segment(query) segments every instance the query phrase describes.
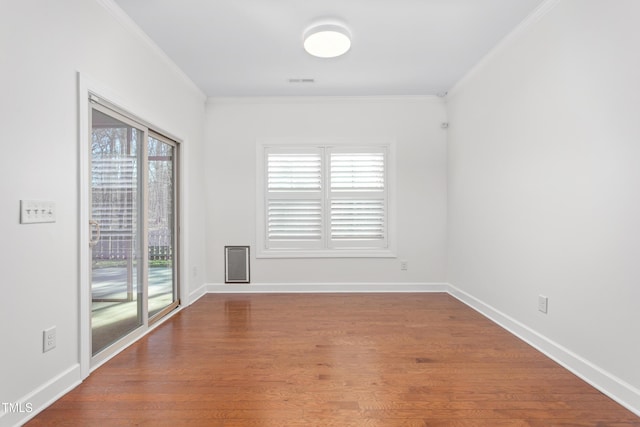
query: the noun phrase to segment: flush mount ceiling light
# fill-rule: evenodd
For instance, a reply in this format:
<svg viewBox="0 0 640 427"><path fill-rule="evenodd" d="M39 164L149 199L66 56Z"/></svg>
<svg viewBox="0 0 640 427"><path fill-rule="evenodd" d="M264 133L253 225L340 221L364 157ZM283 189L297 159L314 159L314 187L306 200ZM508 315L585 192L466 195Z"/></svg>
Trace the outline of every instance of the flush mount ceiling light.
<svg viewBox="0 0 640 427"><path fill-rule="evenodd" d="M331 58L340 56L344 54L350 49L351 45L350 33L345 27L334 24L323 24L310 27L304 34L304 49L311 55L322 58Z"/></svg>

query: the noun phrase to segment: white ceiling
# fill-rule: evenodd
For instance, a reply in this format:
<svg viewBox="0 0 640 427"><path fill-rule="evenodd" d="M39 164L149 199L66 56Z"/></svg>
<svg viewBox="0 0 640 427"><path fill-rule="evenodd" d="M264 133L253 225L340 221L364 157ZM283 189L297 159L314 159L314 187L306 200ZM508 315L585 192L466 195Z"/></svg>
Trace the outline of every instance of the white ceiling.
<svg viewBox="0 0 640 427"><path fill-rule="evenodd" d="M160 48L209 96L278 96L301 95L364 96L375 95L431 95L446 92L503 38L545 0L173 0L114 0ZM330 59L314 58L302 49L302 33L317 21L328 19L344 23L352 33L352 49L342 57ZM289 79L314 79L315 83L290 83Z"/></svg>

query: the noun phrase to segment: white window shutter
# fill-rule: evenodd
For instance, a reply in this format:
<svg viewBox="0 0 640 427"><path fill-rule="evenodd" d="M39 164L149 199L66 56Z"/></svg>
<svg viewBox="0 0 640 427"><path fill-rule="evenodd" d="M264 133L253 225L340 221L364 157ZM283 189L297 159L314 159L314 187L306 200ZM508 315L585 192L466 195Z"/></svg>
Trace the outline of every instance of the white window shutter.
<svg viewBox="0 0 640 427"><path fill-rule="evenodd" d="M272 241L283 240L320 240L322 236L322 208L320 200L288 199L272 199L268 200L267 211L267 233L268 239Z"/></svg>
<svg viewBox="0 0 640 427"><path fill-rule="evenodd" d="M269 153L267 157L267 188L269 192L286 191L320 191L322 187L321 182L322 177L321 175L322 163L320 153L299 153L295 154L279 153Z"/></svg>
<svg viewBox="0 0 640 427"><path fill-rule="evenodd" d="M384 239L385 233L385 211L384 200L339 199L331 201L331 240L380 240Z"/></svg>
<svg viewBox="0 0 640 427"><path fill-rule="evenodd" d="M275 148L267 151L266 162L266 230L267 246L271 248L320 248L323 240L323 185L322 181L323 163L322 154L320 150L316 148L306 150L302 149L293 149Z"/></svg>
<svg viewBox="0 0 640 427"><path fill-rule="evenodd" d="M377 248L385 246L387 233L386 220L387 215L386 200L386 157L384 149L379 149L362 147L358 149L338 148L331 150L329 161L330 165L329 171L330 191L330 242L333 247L344 247Z"/></svg>
<svg viewBox="0 0 640 427"><path fill-rule="evenodd" d="M258 228L264 254L270 256L366 256L385 256L389 254L388 162L389 146L304 145L277 144L265 147L263 161L259 167L262 172L260 191L264 212Z"/></svg>
<svg viewBox="0 0 640 427"><path fill-rule="evenodd" d="M380 152L369 153L365 152L350 153L346 152L331 152L331 167L330 171L331 179L331 192L346 191L382 191L385 187L385 158L384 153Z"/></svg>

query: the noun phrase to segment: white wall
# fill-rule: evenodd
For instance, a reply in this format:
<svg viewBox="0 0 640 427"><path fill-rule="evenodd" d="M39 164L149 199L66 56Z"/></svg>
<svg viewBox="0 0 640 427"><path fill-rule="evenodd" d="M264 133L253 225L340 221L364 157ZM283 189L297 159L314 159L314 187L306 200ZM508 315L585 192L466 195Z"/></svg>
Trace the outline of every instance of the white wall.
<svg viewBox="0 0 640 427"><path fill-rule="evenodd" d="M449 135L448 282L524 327L542 335L583 368L583 374L596 383L601 380L622 401L640 413L640 225L640 119L640 50L639 1L563 0L526 30L506 42L453 90L448 98ZM537 312L537 295L549 296L549 314Z"/></svg>
<svg viewBox="0 0 640 427"><path fill-rule="evenodd" d="M111 88L139 110L135 113L185 141L183 147L185 170L183 233L187 263L186 286L197 286L204 278L204 238L199 231L204 227L204 204L202 200L202 141L205 97L155 50L121 23L97 1L76 0L36 1L13 0L0 3L0 139L4 153L0 157L2 208L0 212L1 260L2 270L0 308L0 402L32 402L37 411L42 400L50 397L79 378L79 276L79 224L78 71ZM19 225L19 203L20 199L53 200L57 207L57 222L49 224ZM53 325L57 326L57 349L42 354L42 330ZM0 407L0 425L14 425L24 414L3 415ZM193 266L199 267L200 277L192 277Z"/></svg>
<svg viewBox="0 0 640 427"><path fill-rule="evenodd" d="M261 138L296 138L340 137L353 138L381 137L395 139L397 156L397 259L251 259L251 279L253 283L333 284L338 283L422 283L443 282L445 278L446 188L446 132L439 127L445 120L445 108L441 98L315 98L209 99L206 115L206 136L207 242L208 282L215 284L224 283L223 246L228 245L250 245L255 248L256 236L256 178L255 173L256 141ZM408 260L408 271L401 271L399 259Z"/></svg>

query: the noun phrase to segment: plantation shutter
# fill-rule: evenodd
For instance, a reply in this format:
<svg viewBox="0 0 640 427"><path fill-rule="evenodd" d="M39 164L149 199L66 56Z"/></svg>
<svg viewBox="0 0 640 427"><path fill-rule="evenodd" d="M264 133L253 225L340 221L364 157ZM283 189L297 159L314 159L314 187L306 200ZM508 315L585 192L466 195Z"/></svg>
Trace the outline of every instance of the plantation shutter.
<svg viewBox="0 0 640 427"><path fill-rule="evenodd" d="M386 178L386 153L384 149L367 148L357 149L339 149L335 148L330 150L329 162L330 186L329 204L330 216L330 242L333 247L382 247L386 246L387 201Z"/></svg>
<svg viewBox="0 0 640 427"><path fill-rule="evenodd" d="M349 239L368 240L379 240L384 238L384 200L331 200L331 238L334 240L345 240Z"/></svg>
<svg viewBox="0 0 640 427"><path fill-rule="evenodd" d="M388 159L387 146L354 146L298 146L277 145L264 147L263 180L260 187L264 190L264 226L259 228L266 250L288 254L303 253L336 254L350 250L388 249Z"/></svg>
<svg viewBox="0 0 640 427"><path fill-rule="evenodd" d="M384 153L349 153L331 152L331 191L377 191L384 190L385 184L385 162Z"/></svg>
<svg viewBox="0 0 640 427"><path fill-rule="evenodd" d="M322 154L319 149L301 149L289 150L273 148L266 151L266 234L268 247L275 248L320 248L323 240L323 194L322 173L323 165Z"/></svg>

